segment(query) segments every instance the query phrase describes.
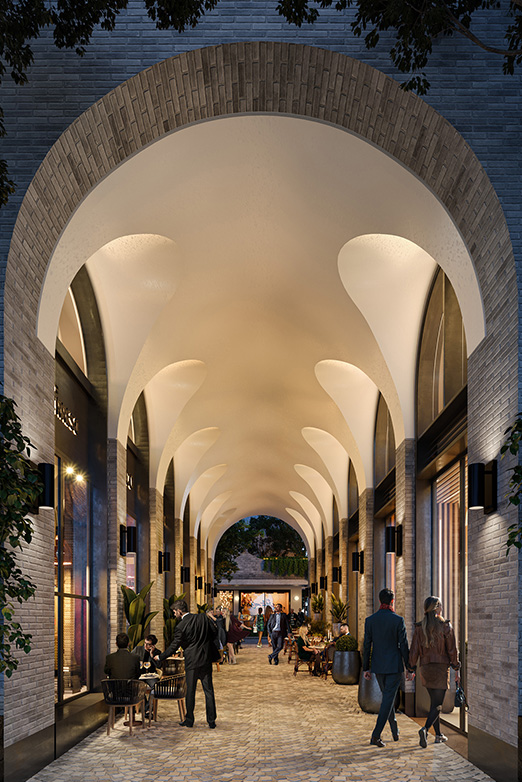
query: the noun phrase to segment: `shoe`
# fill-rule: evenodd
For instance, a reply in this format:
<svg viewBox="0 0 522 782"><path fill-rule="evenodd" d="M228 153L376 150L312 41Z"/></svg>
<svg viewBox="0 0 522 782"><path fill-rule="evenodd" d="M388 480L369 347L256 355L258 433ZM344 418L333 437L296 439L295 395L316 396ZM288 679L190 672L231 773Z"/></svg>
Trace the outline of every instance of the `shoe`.
<svg viewBox="0 0 522 782"><path fill-rule="evenodd" d="M261 648L262 645L261 644L257 644L257 648Z"/></svg>
<svg viewBox="0 0 522 782"><path fill-rule="evenodd" d="M393 741L395 742L399 741L400 733L398 732L394 734L392 734Z"/></svg>
<svg viewBox="0 0 522 782"><path fill-rule="evenodd" d="M209 729L215 729L216 727L216 722L210 722L208 723Z"/></svg>
<svg viewBox="0 0 522 782"><path fill-rule="evenodd" d="M186 719L180 722L179 723L180 726L191 728L193 727L193 723L188 722Z"/></svg>
<svg viewBox="0 0 522 782"><path fill-rule="evenodd" d="M278 659L274 659L273 663L275 664L273 665L278 665L279 663Z"/></svg>
<svg viewBox="0 0 522 782"><path fill-rule="evenodd" d="M426 748L427 746L427 732L425 728L421 728L418 732L419 736L419 743L422 748Z"/></svg>
<svg viewBox="0 0 522 782"><path fill-rule="evenodd" d="M381 738L376 738L378 739L371 738L370 740L370 744L379 748L383 748L386 746L384 742Z"/></svg>
<svg viewBox="0 0 522 782"><path fill-rule="evenodd" d="M446 742L448 739L448 737L443 734L436 735L435 742L436 744Z"/></svg>
<svg viewBox="0 0 522 782"><path fill-rule="evenodd" d="M272 665L272 659L270 655L268 655L268 660L270 665Z"/></svg>

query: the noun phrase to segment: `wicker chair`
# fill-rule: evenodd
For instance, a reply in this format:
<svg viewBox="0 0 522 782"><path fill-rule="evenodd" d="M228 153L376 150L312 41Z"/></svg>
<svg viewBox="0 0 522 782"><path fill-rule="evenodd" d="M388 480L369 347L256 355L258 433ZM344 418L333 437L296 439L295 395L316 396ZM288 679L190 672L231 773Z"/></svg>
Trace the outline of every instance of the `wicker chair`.
<svg viewBox="0 0 522 782"><path fill-rule="evenodd" d="M149 711L149 726L151 719L157 720L157 716L158 700L162 699L169 700L177 700L181 722L185 719L185 707L186 683L185 674L181 673L173 676L165 676L157 682L151 693L151 701Z"/></svg>
<svg viewBox="0 0 522 782"><path fill-rule="evenodd" d="M145 704L149 689L145 682L137 680L111 679L106 679L101 682L105 701L109 707L107 727L107 735L110 735L110 729L114 727L116 708L125 708L125 712L129 711L129 734L132 735L132 730L134 723L134 710L136 706L141 705L142 714L145 715ZM144 718L142 725L144 725Z"/></svg>
<svg viewBox="0 0 522 782"><path fill-rule="evenodd" d="M333 665L334 655L336 646L334 641L326 647L324 651L324 659L322 667L322 673L326 681L328 673L332 669Z"/></svg>

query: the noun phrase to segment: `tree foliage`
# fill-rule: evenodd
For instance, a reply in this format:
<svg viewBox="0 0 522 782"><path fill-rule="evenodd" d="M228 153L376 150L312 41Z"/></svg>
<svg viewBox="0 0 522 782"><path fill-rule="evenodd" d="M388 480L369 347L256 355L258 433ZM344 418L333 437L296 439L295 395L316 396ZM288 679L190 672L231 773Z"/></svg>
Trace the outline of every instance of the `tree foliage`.
<svg viewBox="0 0 522 782"><path fill-rule="evenodd" d="M409 75L402 87L425 94L430 86L423 69L427 66L435 38L444 35L461 34L478 46L503 58L503 72L510 75L522 60L522 0L510 0L507 10L508 20L504 30L505 46L499 46L474 34L472 28L473 17L479 10L489 9L498 13L507 13L498 0L374 0L278 0L275 7L280 15L290 23L299 26L316 22L322 10L332 8L340 12L353 8L355 13L350 25L353 36L363 36L367 49L376 47L383 32L391 32L390 58L399 71ZM114 29L119 13L127 7L129 0L0 0L0 84L7 70L17 84L26 84L28 70L34 58L31 42L39 37L43 29L51 29L56 47L74 49L80 57L84 54L96 27L109 31ZM220 0L143 0L146 12L158 29L173 29L179 32L195 27L205 13L216 8ZM15 186L9 176L5 161L0 161L0 206L5 205ZM5 135L2 110L0 108L0 136Z"/></svg>
<svg viewBox="0 0 522 782"><path fill-rule="evenodd" d="M522 434L522 413L518 413L517 417L513 425L508 428L505 433L508 436L501 448L502 459L508 453L517 457L520 451ZM511 475L509 483L510 492L507 498L510 503L517 507L521 505L522 491L522 466L518 464L511 468ZM512 547L522 549L522 523L519 518L518 523L511 525L508 529L508 537L506 543L506 557Z"/></svg>
<svg viewBox="0 0 522 782"><path fill-rule="evenodd" d="M245 551L257 557L270 559L287 558L291 554L302 560L303 556L306 552L302 539L296 531L283 521L274 517L263 515L241 520L227 530L220 540L216 549L215 560L215 578L218 583L224 580L230 581L238 569L236 558Z"/></svg>
<svg viewBox="0 0 522 782"><path fill-rule="evenodd" d="M15 604L26 601L35 594L36 587L23 573L17 562L17 554L32 538L32 521L26 516L36 506L42 486L38 471L29 460L31 443L22 433L21 423L15 410L15 404L13 400L0 395L0 611L0 670L9 678L18 666L17 649L29 654L31 647L31 634L25 633L19 622L15 621Z"/></svg>

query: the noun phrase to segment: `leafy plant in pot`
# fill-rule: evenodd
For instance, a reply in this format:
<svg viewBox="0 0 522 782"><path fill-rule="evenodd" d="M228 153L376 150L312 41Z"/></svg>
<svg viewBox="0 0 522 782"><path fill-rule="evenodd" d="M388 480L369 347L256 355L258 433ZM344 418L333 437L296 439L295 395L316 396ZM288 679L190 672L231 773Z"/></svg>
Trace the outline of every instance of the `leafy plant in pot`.
<svg viewBox="0 0 522 782"><path fill-rule="evenodd" d="M314 619L318 619L322 613L324 609L324 597L322 593L317 594L312 596L311 605L313 614L318 616L314 616Z"/></svg>
<svg viewBox="0 0 522 782"><path fill-rule="evenodd" d="M129 649L131 650L144 642L145 632L151 621L158 612L157 611L146 613L146 607L145 598L149 592L154 582L152 582L147 585L138 593L125 585L121 585L121 589L123 594L125 615L129 625L127 632L129 639Z"/></svg>
<svg viewBox="0 0 522 782"><path fill-rule="evenodd" d="M349 605L338 598L332 593L331 596L331 607L330 612L332 619L332 623L334 635L339 634L340 624L346 622L348 613Z"/></svg>
<svg viewBox="0 0 522 782"><path fill-rule="evenodd" d="M357 684L359 680L361 662L357 639L353 636L349 634L340 637L336 640L332 671L332 678L338 684Z"/></svg>

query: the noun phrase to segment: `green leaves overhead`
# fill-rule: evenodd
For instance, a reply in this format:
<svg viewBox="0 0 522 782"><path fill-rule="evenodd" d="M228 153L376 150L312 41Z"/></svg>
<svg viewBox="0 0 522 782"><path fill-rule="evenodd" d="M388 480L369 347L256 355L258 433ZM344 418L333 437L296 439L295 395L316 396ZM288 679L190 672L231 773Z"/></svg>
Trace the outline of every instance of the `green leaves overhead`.
<svg viewBox="0 0 522 782"><path fill-rule="evenodd" d="M508 428L505 433L508 436L500 451L502 458L509 454L520 457L520 443L522 436L522 413L518 413L517 417L513 425ZM509 482L509 493L507 497L509 503L517 507L521 504L522 490L522 466L519 463L511 468L511 476ZM508 535L506 543L506 557L512 548L522 549L522 524L519 519L519 522L508 527Z"/></svg>

